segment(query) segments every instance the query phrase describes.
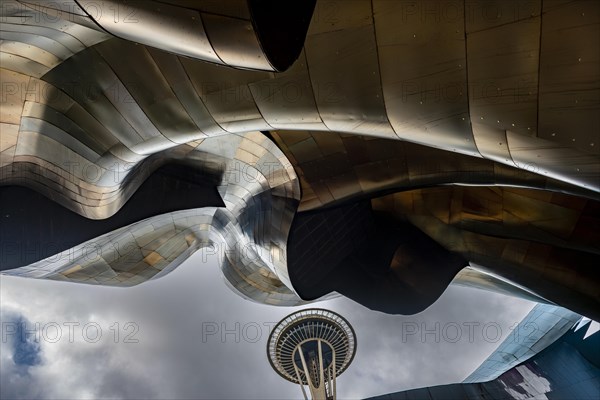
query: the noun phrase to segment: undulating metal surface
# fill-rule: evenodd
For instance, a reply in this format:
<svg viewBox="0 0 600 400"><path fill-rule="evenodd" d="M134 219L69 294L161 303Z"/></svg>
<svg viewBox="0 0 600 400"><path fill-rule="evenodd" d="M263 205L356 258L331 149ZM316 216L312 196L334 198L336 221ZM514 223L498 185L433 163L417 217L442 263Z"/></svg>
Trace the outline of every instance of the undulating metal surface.
<svg viewBox="0 0 600 400"><path fill-rule="evenodd" d="M203 248L204 254L221 256L222 270L227 282L235 291L252 300L275 305L297 305L303 303L291 288L285 263L287 236L299 198L299 186L293 169L275 145L258 132L209 138L195 145L189 144L178 146L160 155L164 159L178 159L203 169L206 173L221 178L217 186L225 207L209 207L171 212L146 219L113 231L30 265L2 272L8 275L117 286L130 286L165 275L196 251Z"/></svg>
<svg viewBox="0 0 600 400"><path fill-rule="evenodd" d="M509 281L502 277L485 270L485 268L480 267L475 264L473 264L468 267L462 268L450 283L454 285L475 288L504 294L508 296L516 297L543 304L549 304L549 301L532 292L526 288Z"/></svg>
<svg viewBox="0 0 600 400"><path fill-rule="evenodd" d="M412 224L449 251L479 265L477 268L491 272L528 289L538 296L590 317L599 319L600 283L597 278L597 268L600 250L600 237L596 228L600 217L600 205L597 201L559 193L520 188L500 187L447 186L443 187L416 189L392 194L372 200L373 209L395 217L399 222Z"/></svg>
<svg viewBox="0 0 600 400"><path fill-rule="evenodd" d="M414 314L422 311L432 304L446 289L457 273L469 263L466 259L445 249L418 229L408 223L397 223L385 215L372 212L369 200L344 206L297 214L295 218L289 235L287 264L290 280L296 292L305 300L313 300L337 292L371 309L393 314Z"/></svg>
<svg viewBox="0 0 600 400"><path fill-rule="evenodd" d="M598 349L600 342L600 333L596 332L589 335L590 321L584 322L580 316L558 307L546 305L537 305L521 322L513 332L485 362L470 376L462 383L428 387L386 394L370 398L372 400L449 399L492 399L496 400L521 399L597 399L600 392L600 361Z"/></svg>
<svg viewBox="0 0 600 400"><path fill-rule="evenodd" d="M220 181L220 177L205 174L189 165L170 163L159 168L151 174L118 212L108 219L92 220L75 213L37 192L21 186L0 186L0 208L2 212L2 219L0 225L0 269L5 270L24 266L67 250L83 242L122 227L156 215L174 211L204 207L225 207L216 186Z"/></svg>
<svg viewBox="0 0 600 400"><path fill-rule="evenodd" d="M390 221L388 245L371 265L397 278L398 287L408 287L401 273L438 275L437 287L411 288L428 294L403 308L400 298L371 297L386 280L379 275L369 285L359 279L367 265L364 258L376 252L376 243L349 267L357 272L336 288L300 288L322 294L338 289L360 301L386 304L390 310L410 311L433 302L458 271L472 261L493 274L531 290L534 295L589 314L597 312L600 283L594 273L600 246L596 229L600 183L599 122L600 100L600 3L588 1L531 1L526 3L469 1L412 3L372 0L297 2L290 6L258 1L90 1L2 2L0 42L2 98L0 154L0 185L24 185L89 219L104 219L116 214L150 174L169 160L185 160L201 171L221 171L217 165L239 165L262 173L261 183L238 182L221 175L225 208L185 211L199 217L173 224L179 212L158 216L102 236L98 242L110 247L123 234L134 244L133 232L177 232L161 257L152 256L126 284L138 283L160 272L148 269L155 259L166 272L204 243L222 238L230 245L257 244L258 261L227 261L224 266L229 282L254 300L274 302L271 292L284 297L279 304L298 304L289 267L303 259L285 260L288 235L300 199L300 211L346 206L387 194L371 204ZM18 271L60 279L89 264L62 260L51 264L48 259ZM96 268L115 285L124 268L105 260ZM437 249L423 258L410 258L402 238L409 235L415 248ZM92 268L71 278L76 281L98 277ZM446 268L418 270L419 265L438 265L445 259ZM136 263L149 256L133 245ZM286 172L284 179L270 176L269 167ZM269 131L281 150L257 131ZM186 241L184 231L201 238ZM491 285L506 291L507 282Z"/></svg>
<svg viewBox="0 0 600 400"><path fill-rule="evenodd" d="M528 171L508 166L492 161L406 142L359 135L350 135L337 132L278 131L271 132L272 138L294 164L302 184L303 194L299 210L303 211L338 205L359 199L370 198L380 194L438 185L453 184L488 186L513 186L573 194L585 198L600 199L597 193Z"/></svg>
<svg viewBox="0 0 600 400"><path fill-rule="evenodd" d="M19 9L19 3L51 20L71 21L88 26L121 38L196 59L240 68L279 71L287 69L299 56L316 0L288 1L286 7L275 1L231 0L224 2L209 0L184 1L172 0L130 0L73 0L61 2L26 0L12 1L10 8ZM273 30L279 33L284 26L290 38L284 42L272 34Z"/></svg>
<svg viewBox="0 0 600 400"><path fill-rule="evenodd" d="M512 338L504 341L498 347L482 364L465 379L462 383L486 382L497 378L505 372L531 358L553 344L577 324L581 320L581 316L564 308L548 305L540 304L535 306L515 328L515 332Z"/></svg>

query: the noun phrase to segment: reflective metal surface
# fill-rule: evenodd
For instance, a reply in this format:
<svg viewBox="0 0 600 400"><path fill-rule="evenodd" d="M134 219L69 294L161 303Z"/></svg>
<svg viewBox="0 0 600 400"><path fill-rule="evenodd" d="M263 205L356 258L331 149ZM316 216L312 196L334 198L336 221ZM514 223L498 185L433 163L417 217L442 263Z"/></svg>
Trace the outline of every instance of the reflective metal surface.
<svg viewBox="0 0 600 400"><path fill-rule="evenodd" d="M303 303L293 291L289 282L285 261L287 235L299 197L299 187L294 172L275 145L258 132L243 135L209 138L195 145L189 144L171 149L153 162L162 163L169 159L185 161L221 178L218 188L226 208L211 207L173 212L149 218L106 234L63 252L27 266L2 272L9 275L114 286L132 286L167 274L197 250L201 250L205 257L218 256L224 275L230 287L245 297L262 303L289 306ZM142 163L142 170L154 170L155 166ZM135 182L139 177L129 176L129 182Z"/></svg>
<svg viewBox="0 0 600 400"><path fill-rule="evenodd" d="M267 176L259 185L223 180L223 198L230 214L219 212L206 223L226 229L233 220L240 230L226 243L259 243L260 264L273 274L255 278L279 287L287 305L296 303L286 261L266 263L267 254L284 254L294 214L387 195L370 203L374 209L416 226L460 260L471 261L541 297L576 309L598 311L600 282L594 276L600 244L595 229L600 188L599 128L600 94L600 4L590 1L525 3L469 1L413 3L380 0L318 1L310 18L313 2L290 3L288 11L274 3L265 8L256 1L97 1L33 2L2 2L0 44L2 97L0 155L0 184L28 186L86 218L101 219L114 215L158 165L169 159L186 159L200 169L214 170L215 158L224 163L238 162ZM235 283L260 302L272 292L241 281ZM277 170L287 171L284 178L270 175L256 165L268 156ZM181 237L165 257L187 254ZM271 226L270 233L249 233L251 226ZM259 131L268 131L280 150ZM278 239L265 242L261 235L273 235ZM58 268L63 272L76 265L67 263ZM445 185L481 185L476 189ZM279 34L289 24L289 35Z"/></svg>
<svg viewBox="0 0 600 400"><path fill-rule="evenodd" d="M538 305L516 326L511 334L482 365L462 383L444 385L415 389L372 397L371 400L414 399L492 399L496 400L515 399L597 399L600 392L600 360L597 349L600 342L600 332L590 333L591 328L589 320L585 321L581 316L555 306L547 305Z"/></svg>
<svg viewBox="0 0 600 400"><path fill-rule="evenodd" d="M478 265L477 269L491 272L526 288L536 295L592 317L597 315L598 293L595 274L598 257L600 238L593 227L598 225L598 202L558 193L520 188L496 187L449 186L411 190L372 199L373 209L393 215L400 221L409 221L447 249Z"/></svg>

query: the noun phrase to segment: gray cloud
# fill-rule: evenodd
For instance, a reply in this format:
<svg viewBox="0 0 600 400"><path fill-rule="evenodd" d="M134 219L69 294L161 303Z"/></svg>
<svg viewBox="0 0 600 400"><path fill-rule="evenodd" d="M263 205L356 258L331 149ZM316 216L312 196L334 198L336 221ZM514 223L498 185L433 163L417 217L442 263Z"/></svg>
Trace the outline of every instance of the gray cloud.
<svg viewBox="0 0 600 400"><path fill-rule="evenodd" d="M138 287L121 289L2 277L1 288L2 322L9 315L22 315L32 324L39 323L41 330L39 364L28 366L28 376L19 375L12 360L4 355L10 343L2 343L1 372L1 398L146 398L263 399L300 398L300 389L283 380L270 369L265 350L269 327L296 309L267 306L244 300L226 287L215 258L203 263L201 255L194 255L172 274ZM450 287L437 302L424 312L413 316L391 316L369 310L343 297L315 304L339 312L351 322L358 336L358 351L353 364L339 379L338 398L358 398L415 387L460 381L479 365L502 340L486 340L482 327L487 323L498 324L505 338L510 331L509 327L520 320L533 305L529 302L468 288ZM54 324L62 326L62 338L52 344ZM438 322L439 341L433 333L421 336L422 327L433 330ZM479 323L473 329L473 344L469 340L468 330L464 323ZM460 340L456 340L456 325L462 328ZM68 325L70 321L73 331L70 339ZM97 327L102 331L100 337L96 337ZM490 328L489 336L496 331Z"/></svg>

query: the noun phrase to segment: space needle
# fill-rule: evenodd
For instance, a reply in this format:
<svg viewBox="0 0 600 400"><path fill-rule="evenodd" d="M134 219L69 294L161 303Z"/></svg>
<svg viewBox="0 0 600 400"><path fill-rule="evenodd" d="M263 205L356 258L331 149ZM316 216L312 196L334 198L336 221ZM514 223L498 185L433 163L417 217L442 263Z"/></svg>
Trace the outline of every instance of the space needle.
<svg viewBox="0 0 600 400"><path fill-rule="evenodd" d="M312 400L336 400L336 378L345 371L353 359L356 351L356 337L353 329L346 319L334 312L323 309L311 308L292 313L279 322L274 328L270 335L267 345L267 354L272 367L281 376L289 381L300 385L305 399L309 399L306 388L307 386Z"/></svg>

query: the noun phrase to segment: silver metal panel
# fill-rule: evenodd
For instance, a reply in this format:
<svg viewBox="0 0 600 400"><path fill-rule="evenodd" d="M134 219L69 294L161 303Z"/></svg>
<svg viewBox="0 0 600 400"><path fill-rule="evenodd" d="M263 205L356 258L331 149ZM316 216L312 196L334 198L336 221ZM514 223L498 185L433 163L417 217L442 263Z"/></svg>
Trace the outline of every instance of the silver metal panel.
<svg viewBox="0 0 600 400"><path fill-rule="evenodd" d="M131 95L131 103L140 108L157 130L157 135L162 135L176 143L185 143L199 138L198 128L172 90L169 84L149 53L144 46L139 46L123 41L118 41L108 46L101 44L95 48L112 68ZM117 61L125 57L131 57L144 64L145 68L141 69L129 63L121 63Z"/></svg>
<svg viewBox="0 0 600 400"><path fill-rule="evenodd" d="M4 52L0 52L0 61L3 69L4 69L35 77L40 77L47 73L51 69L44 65L20 56Z"/></svg>
<svg viewBox="0 0 600 400"><path fill-rule="evenodd" d="M51 68L59 64L62 60L53 54L42 49L22 42L8 41L3 40L0 44L0 52L20 56L36 62L45 66Z"/></svg>
<svg viewBox="0 0 600 400"><path fill-rule="evenodd" d="M70 50L61 43L53 39L47 38L34 33L29 33L5 31L0 31L0 39L4 40L17 41L38 47L62 59L66 59L73 54Z"/></svg>
<svg viewBox="0 0 600 400"><path fill-rule="evenodd" d="M156 47L183 55L217 63L222 63L214 51L208 40L198 11L152 1L140 1L124 3L116 0L106 0L99 3L92 0L80 0L79 4L100 26L115 36Z"/></svg>
<svg viewBox="0 0 600 400"><path fill-rule="evenodd" d="M522 335L527 335L526 340L516 340L511 336L501 343L497 350L491 355L472 373L463 381L463 383L488 381L497 377L511 368L525 361L549 346L577 323L581 319L580 315L563 308L548 304L539 304L534 307L520 323L520 327L523 331Z"/></svg>
<svg viewBox="0 0 600 400"><path fill-rule="evenodd" d="M201 210L202 226L187 214L168 215L132 228L129 237L120 230L96 241L103 246L136 242L136 250L123 254L107 249L107 258L86 264L53 266L44 263L21 270L24 276L50 274L56 279L130 286L171 271L181 260L210 241L232 251L223 264L224 276L246 296L265 303L298 304L287 274L285 257L287 234L300 197L296 167L312 208L384 190L449 183L515 185L581 194L582 203L600 191L600 165L598 154L600 58L598 54L599 6L596 2L544 3L544 14L540 18L540 2L461 2L319 1L310 29L304 55L286 72L276 74L234 69L217 65L223 61L243 67L271 69L257 41L245 2L227 3L200 1L187 8L178 0L164 2L80 1L87 14L73 2L45 2L42 10L34 4L17 12L3 7L2 48L2 130L2 184L23 183L88 218L105 218L117 212L148 174L167 160L183 160L223 179L218 188L228 208ZM472 232L451 246L468 246L470 240L485 251L473 256L493 264L506 252L515 266L529 253L521 242L478 237ZM274 128L344 131L280 135L290 160L261 134L249 130ZM521 233L536 242L565 227L539 218ZM437 225L445 212L429 216L408 215L413 223L434 236L446 228ZM109 36L96 30L87 13L117 35L176 53L171 54L114 38L89 49ZM553 273L543 253L530 251L541 277ZM552 193L540 191L545 210L552 210ZM437 149L379 139L370 136L407 140ZM89 179L84 171L97 168L99 176ZM521 171L464 154L518 167ZM245 244L254 246L250 254L239 251ZM590 285L583 281L578 290L591 292ZM469 219L469 228L475 231L481 226ZM38 18L43 13L64 18ZM210 28L205 34L201 13ZM495 19L482 12L497 11ZM547 240L547 249L560 242ZM513 218L524 218L514 209Z"/></svg>
<svg viewBox="0 0 600 400"><path fill-rule="evenodd" d="M286 160L281 151L259 133L248 133L242 137L231 135L205 139L193 152L185 151L184 161L190 153L190 162L203 153L222 160L226 168L245 173L260 179L244 179L244 175L214 172L222 178L221 188L227 209L207 208L174 212L153 217L119 229L69 250L74 257L54 256L26 267L8 271L12 275L105 285L129 286L162 276L172 270L194 252L202 248L211 249L223 260L223 272L231 286L248 298L278 305L298 305L303 303L292 290L287 273L285 260L271 257L271 246L285 250L289 226L271 225L272 221L291 220L299 195L299 186L293 170L280 166L285 173L270 177L274 160ZM292 191L284 201L271 201L270 188L290 183ZM246 163L235 156L243 150L249 154L261 154L265 163ZM248 210L248 204L255 205L269 215L268 219L258 218L263 214ZM231 157L223 158L220 150L224 147L232 147ZM180 150L176 148L162 155L167 158L176 156ZM60 151L65 152L65 147L49 148L49 152ZM129 185L140 179L130 179L125 183Z"/></svg>
<svg viewBox="0 0 600 400"><path fill-rule="evenodd" d="M225 130L229 132L260 130L267 130L272 129L263 119L255 103L247 83L271 77L272 73L255 71L240 71L208 64L195 62L193 60L181 58L182 63L196 91L217 123Z"/></svg>
<svg viewBox="0 0 600 400"><path fill-rule="evenodd" d="M205 26L208 37L218 57L226 64L245 68L265 70L271 70L273 69L262 50L250 21L241 19L226 17L221 15L207 14L202 13L202 20Z"/></svg>
<svg viewBox="0 0 600 400"><path fill-rule="evenodd" d="M200 131L210 136L226 132L217 124L196 92L188 76L181 63L180 59L176 56L156 49L148 48L150 54L174 93L196 125Z"/></svg>
<svg viewBox="0 0 600 400"><path fill-rule="evenodd" d="M253 98L261 114L268 124L276 129L295 128L307 125L307 129L322 130L327 130L321 119L315 103L315 97L306 65L305 53L303 50L298 61L285 73L276 75L271 79L260 80L249 84Z"/></svg>
<svg viewBox="0 0 600 400"><path fill-rule="evenodd" d="M35 24L31 25L25 25L17 23L4 23L2 26L2 32L22 33L24 38L26 38L30 35L38 36L37 40L41 43L47 42L51 37L53 41L60 43L61 47L57 48L59 52L52 52L63 59L69 55L80 51L84 49L85 45L75 37L71 35L53 27L46 27ZM66 51L62 50L62 46L68 50Z"/></svg>

